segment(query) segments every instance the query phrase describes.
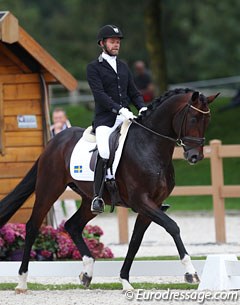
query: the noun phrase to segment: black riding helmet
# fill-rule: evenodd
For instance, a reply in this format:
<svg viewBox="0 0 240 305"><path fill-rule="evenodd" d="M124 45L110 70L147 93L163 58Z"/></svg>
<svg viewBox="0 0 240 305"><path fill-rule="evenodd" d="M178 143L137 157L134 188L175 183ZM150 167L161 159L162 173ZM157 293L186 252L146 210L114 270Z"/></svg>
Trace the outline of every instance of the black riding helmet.
<svg viewBox="0 0 240 305"><path fill-rule="evenodd" d="M117 26L113 25L105 25L100 29L98 34L97 37L97 41L100 46L100 41L104 40L104 39L113 37L117 37L121 39L123 39L123 35L121 31Z"/></svg>

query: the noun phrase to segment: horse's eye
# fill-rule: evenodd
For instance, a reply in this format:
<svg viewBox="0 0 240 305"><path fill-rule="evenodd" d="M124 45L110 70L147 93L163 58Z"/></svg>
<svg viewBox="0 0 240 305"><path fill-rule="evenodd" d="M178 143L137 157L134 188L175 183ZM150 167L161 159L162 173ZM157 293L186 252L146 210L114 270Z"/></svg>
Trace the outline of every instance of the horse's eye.
<svg viewBox="0 0 240 305"><path fill-rule="evenodd" d="M192 125L193 124L196 124L197 122L197 118L196 117L192 117L190 121Z"/></svg>

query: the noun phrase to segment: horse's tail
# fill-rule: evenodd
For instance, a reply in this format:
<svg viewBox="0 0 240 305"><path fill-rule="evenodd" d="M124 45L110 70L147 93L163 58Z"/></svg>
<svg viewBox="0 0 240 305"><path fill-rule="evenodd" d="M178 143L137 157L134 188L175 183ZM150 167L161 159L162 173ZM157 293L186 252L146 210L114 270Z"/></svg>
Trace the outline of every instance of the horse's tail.
<svg viewBox="0 0 240 305"><path fill-rule="evenodd" d="M34 192L37 178L38 160L37 160L33 166L26 175L20 183L5 197L0 201L0 227L2 227L15 213L23 204L32 193Z"/></svg>

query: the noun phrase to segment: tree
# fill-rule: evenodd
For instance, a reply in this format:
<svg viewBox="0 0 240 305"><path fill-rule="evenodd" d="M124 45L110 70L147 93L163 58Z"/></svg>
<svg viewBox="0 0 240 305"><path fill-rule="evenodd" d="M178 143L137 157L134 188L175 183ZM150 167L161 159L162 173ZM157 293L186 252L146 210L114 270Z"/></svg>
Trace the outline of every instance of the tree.
<svg viewBox="0 0 240 305"><path fill-rule="evenodd" d="M86 64L97 57L100 50L96 42L96 35L98 30L102 25L112 23L118 25L123 31L125 38L122 44L120 57L129 63L130 68L135 60L144 60L151 69L157 87L162 92L167 88L167 84L235 75L239 75L240 67L239 11L240 7L240 1L231 0L227 1L207 0L183 0L179 1L173 0L123 0L115 2L108 0L93 0L89 1L81 0L0 0L0 10L4 11L9 10L18 18L21 26L31 35L65 67L77 78L82 80L86 79Z"/></svg>
<svg viewBox="0 0 240 305"><path fill-rule="evenodd" d="M152 73L155 84L161 93L167 89L168 85L167 76L167 72L165 56L164 41L163 37L162 24L162 0L149 0L146 6L145 12L145 16L144 21L145 19L146 39L146 44L150 59Z"/></svg>

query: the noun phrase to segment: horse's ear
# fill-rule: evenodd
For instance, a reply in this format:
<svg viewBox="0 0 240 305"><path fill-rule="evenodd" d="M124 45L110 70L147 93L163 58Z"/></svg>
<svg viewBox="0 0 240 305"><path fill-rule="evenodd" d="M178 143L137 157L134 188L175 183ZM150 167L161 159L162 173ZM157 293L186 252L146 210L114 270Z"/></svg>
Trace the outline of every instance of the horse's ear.
<svg viewBox="0 0 240 305"><path fill-rule="evenodd" d="M194 91L196 92L193 92L191 99L192 102L194 102L198 100L199 96L199 92L198 91Z"/></svg>
<svg viewBox="0 0 240 305"><path fill-rule="evenodd" d="M212 103L220 94L220 92L215 95L212 95L208 97L207 96L207 100L208 104Z"/></svg>

